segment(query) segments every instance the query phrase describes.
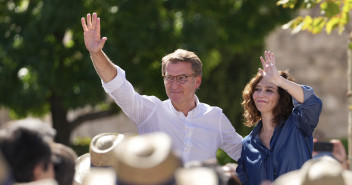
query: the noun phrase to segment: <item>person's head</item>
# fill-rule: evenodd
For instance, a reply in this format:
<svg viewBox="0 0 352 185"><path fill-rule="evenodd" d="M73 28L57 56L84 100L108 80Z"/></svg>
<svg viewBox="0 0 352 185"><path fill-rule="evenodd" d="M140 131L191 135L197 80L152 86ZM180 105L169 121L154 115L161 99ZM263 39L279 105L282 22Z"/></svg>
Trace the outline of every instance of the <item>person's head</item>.
<svg viewBox="0 0 352 185"><path fill-rule="evenodd" d="M48 143L44 141L40 134L33 130L28 129L23 127L10 128L1 130L0 135L0 149L4 157L8 163L15 181L18 182L28 182L35 181L48 178L53 179L54 177L54 173L53 164L51 160L51 151L50 147Z"/></svg>
<svg viewBox="0 0 352 185"><path fill-rule="evenodd" d="M244 110L243 115L245 119L245 125L250 127L255 125L260 120L263 113L270 112L273 114L273 123L275 127L280 121L287 119L291 112L293 107L292 98L290 94L282 88L275 85L269 82L258 73L249 82L244 89L242 94L243 100L241 104ZM280 76L291 81L295 81L294 80L287 71L279 71ZM262 101L265 101L265 104L262 104Z"/></svg>
<svg viewBox="0 0 352 185"><path fill-rule="evenodd" d="M194 95L195 91L199 88L201 83L202 69L202 62L195 53L182 49L178 49L172 53L167 55L162 58L162 74L164 81L165 89L168 96L172 102L186 102L194 100Z"/></svg>
<svg viewBox="0 0 352 185"><path fill-rule="evenodd" d="M10 122L8 122L2 126L0 128L3 129L14 127L14 128L19 127L23 127L32 130L36 131L45 141L49 142L53 142L54 139L56 135L56 130L50 126L50 124L46 122L44 122L38 119L30 118L25 118L27 119L8 121Z"/></svg>
<svg viewBox="0 0 352 185"><path fill-rule="evenodd" d="M55 174L55 178L59 185L69 185L73 184L73 182L75 171L75 161L77 158L77 154L69 147L65 145L58 143L54 143L54 142L50 144L52 152Z"/></svg>

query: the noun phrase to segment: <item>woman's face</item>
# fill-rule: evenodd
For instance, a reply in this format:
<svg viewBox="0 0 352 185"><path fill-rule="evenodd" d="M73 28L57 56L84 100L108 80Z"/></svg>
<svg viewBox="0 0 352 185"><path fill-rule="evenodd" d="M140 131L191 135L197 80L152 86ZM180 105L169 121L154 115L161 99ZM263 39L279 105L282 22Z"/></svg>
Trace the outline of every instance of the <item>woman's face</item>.
<svg viewBox="0 0 352 185"><path fill-rule="evenodd" d="M279 102L280 96L278 92L278 86L274 85L274 84L269 82L264 78L262 78L255 87L254 93L252 95L254 101L257 108L261 113L261 114L266 113L272 113L272 112Z"/></svg>

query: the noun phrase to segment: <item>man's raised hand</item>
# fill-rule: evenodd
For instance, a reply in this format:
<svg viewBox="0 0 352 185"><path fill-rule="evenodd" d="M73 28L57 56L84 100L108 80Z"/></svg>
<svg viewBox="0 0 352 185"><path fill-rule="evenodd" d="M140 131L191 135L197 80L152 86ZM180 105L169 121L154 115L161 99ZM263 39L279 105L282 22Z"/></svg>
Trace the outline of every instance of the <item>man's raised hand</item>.
<svg viewBox="0 0 352 185"><path fill-rule="evenodd" d="M100 18L98 18L96 13L93 13L92 17L90 13L88 13L87 16L87 23L84 17L81 18L82 27L84 32L84 37L85 45L88 51L92 54L92 53L96 53L102 50L107 39L106 37L101 38L100 33Z"/></svg>

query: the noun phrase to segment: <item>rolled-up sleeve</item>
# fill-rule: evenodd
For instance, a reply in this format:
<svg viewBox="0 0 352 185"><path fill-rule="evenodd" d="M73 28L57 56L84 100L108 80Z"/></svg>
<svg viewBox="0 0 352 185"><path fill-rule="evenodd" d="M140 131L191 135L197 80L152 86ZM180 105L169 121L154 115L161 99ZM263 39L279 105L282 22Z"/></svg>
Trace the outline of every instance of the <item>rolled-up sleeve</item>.
<svg viewBox="0 0 352 185"><path fill-rule="evenodd" d="M321 99L314 94L314 90L310 87L305 85L301 85L304 93L304 102L300 104L297 100L293 99L294 108L293 113L293 115L298 117L298 127L300 127L307 135L311 135L313 132L319 121L319 119L322 109L322 103Z"/></svg>

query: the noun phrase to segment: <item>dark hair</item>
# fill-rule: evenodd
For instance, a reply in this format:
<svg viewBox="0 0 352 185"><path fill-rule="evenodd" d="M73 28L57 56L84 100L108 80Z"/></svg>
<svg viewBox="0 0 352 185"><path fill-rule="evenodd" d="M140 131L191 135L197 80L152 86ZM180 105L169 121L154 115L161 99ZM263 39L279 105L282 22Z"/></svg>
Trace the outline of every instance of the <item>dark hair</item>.
<svg viewBox="0 0 352 185"><path fill-rule="evenodd" d="M71 185L73 182L75 171L75 161L77 158L77 154L69 147L65 145L58 143L51 143L51 148L53 157L53 161L55 173L55 178L59 185Z"/></svg>
<svg viewBox="0 0 352 185"><path fill-rule="evenodd" d="M48 143L44 141L36 131L28 129L21 127L15 127L17 128L12 128L1 130L0 135L0 148L3 155L5 159L8 163L11 169L11 172L16 182L30 182L34 180L34 176L33 172L36 165L40 164L44 166L44 170L47 170L51 161L51 151Z"/></svg>
<svg viewBox="0 0 352 185"><path fill-rule="evenodd" d="M197 76L201 76L202 74L202 63L198 56L193 52L188 51L183 49L178 49L174 51L174 52L167 55L162 58L162 75L165 75L166 71L166 65L169 63L173 63L183 62L187 62L192 64L192 69L194 72L196 77Z"/></svg>
<svg viewBox="0 0 352 185"><path fill-rule="evenodd" d="M260 112L255 105L255 103L252 96L255 90L256 85L259 83L262 78L261 74L258 72L250 81L245 87L242 94L243 100L241 104L244 110L243 116L245 120L245 125L249 127L256 125L261 118L261 114ZM274 126L276 126L280 121L285 120L287 119L291 112L293 108L292 97L289 93L280 87L278 87L278 92L280 97L279 100L278 105L274 108L273 112L274 116L273 121ZM291 81L295 81L294 80L289 74L287 71L279 71L280 76L281 76L286 79Z"/></svg>

